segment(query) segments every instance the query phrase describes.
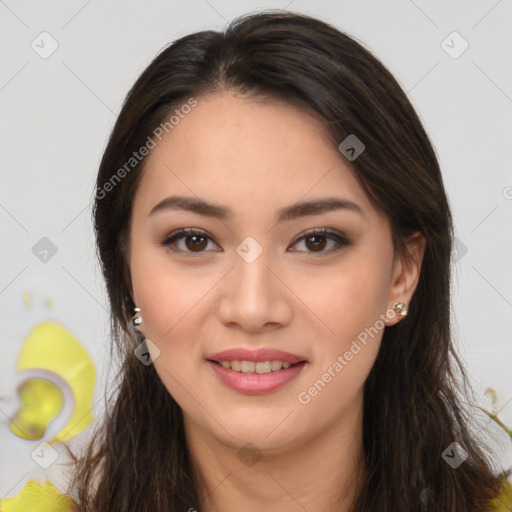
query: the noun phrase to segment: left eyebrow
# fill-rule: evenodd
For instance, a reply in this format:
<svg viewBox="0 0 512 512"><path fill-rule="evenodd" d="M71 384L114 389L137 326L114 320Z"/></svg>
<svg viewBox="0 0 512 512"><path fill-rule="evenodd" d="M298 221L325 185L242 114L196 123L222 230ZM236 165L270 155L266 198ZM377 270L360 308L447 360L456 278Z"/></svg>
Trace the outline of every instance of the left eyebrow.
<svg viewBox="0 0 512 512"><path fill-rule="evenodd" d="M302 202L280 209L277 216L278 221L286 221L305 216L322 214L328 212L342 209L354 212L364 216L365 214L363 209L357 204L345 198L331 197L330 198L326 198Z"/></svg>
<svg viewBox="0 0 512 512"><path fill-rule="evenodd" d="M276 216L277 222L293 220L300 217L315 215L319 215L328 212L342 209L348 211L354 212L364 216L365 212L359 205L345 198L331 197L301 202L279 209ZM154 206L148 214L150 216L160 211L181 209L202 215L223 220L230 220L234 215L232 210L226 207L207 202L197 198L181 196L176 196L167 197Z"/></svg>

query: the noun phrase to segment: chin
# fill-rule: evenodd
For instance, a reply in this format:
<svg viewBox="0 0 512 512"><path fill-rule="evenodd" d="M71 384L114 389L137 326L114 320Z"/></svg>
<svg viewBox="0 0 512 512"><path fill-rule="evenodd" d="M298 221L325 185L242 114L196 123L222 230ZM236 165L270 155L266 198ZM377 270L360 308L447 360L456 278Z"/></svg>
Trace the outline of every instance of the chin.
<svg viewBox="0 0 512 512"><path fill-rule="evenodd" d="M270 421L248 422L246 418L234 420L225 420L227 432L223 429L216 426L216 433L222 440L226 444L236 449L240 449L248 443L255 446L261 451L276 452L281 452L296 439L300 431L297 425L294 425L293 434L293 440L290 436L291 431L289 425L281 428L284 425L279 425L283 418L277 420L274 416Z"/></svg>

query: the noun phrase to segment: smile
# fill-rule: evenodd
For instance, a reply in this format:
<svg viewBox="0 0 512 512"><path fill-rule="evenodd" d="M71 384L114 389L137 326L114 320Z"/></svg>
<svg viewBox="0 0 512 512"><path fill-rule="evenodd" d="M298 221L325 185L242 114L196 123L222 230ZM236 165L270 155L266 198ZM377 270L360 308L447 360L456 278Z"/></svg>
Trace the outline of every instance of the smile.
<svg viewBox="0 0 512 512"><path fill-rule="evenodd" d="M289 368L292 365L288 362L279 360L265 361L245 361L247 360L238 361L240 360L226 361L217 362L224 368L243 373L250 373L265 374Z"/></svg>

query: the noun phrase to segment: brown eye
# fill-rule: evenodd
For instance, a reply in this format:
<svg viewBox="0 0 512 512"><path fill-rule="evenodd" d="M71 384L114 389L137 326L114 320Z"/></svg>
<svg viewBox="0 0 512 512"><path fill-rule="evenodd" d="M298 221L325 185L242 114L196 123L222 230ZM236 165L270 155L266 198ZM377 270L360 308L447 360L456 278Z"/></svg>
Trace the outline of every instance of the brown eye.
<svg viewBox="0 0 512 512"><path fill-rule="evenodd" d="M335 231L331 231L325 228L319 229L311 230L303 235L295 241L293 245L303 242L306 247L306 252L324 254L330 253L342 248L344 246L350 245L350 240L343 234ZM333 243L329 249L325 250L330 240Z"/></svg>
<svg viewBox="0 0 512 512"><path fill-rule="evenodd" d="M204 233L200 231L192 229L182 229L169 235L161 244L164 246L169 247L174 251L184 253L189 255L195 253L199 254L205 251L208 245L208 243L211 239ZM184 243L180 248L178 242L182 241L183 239Z"/></svg>
<svg viewBox="0 0 512 512"><path fill-rule="evenodd" d="M202 235L190 235L185 237L184 237L186 241L185 244L187 248L193 251L198 250L202 250L206 247L207 243L208 242L204 243L207 239L208 238ZM186 243L189 242L191 243Z"/></svg>
<svg viewBox="0 0 512 512"><path fill-rule="evenodd" d="M327 238L325 236L321 235L312 235L305 238L305 242L307 247L312 249L314 252L321 251L325 248L327 242Z"/></svg>

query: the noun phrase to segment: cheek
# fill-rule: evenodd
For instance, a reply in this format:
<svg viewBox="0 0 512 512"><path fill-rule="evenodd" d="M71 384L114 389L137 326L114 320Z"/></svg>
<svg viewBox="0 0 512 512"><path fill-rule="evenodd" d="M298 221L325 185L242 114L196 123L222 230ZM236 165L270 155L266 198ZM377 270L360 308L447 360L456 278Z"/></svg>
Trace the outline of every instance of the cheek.
<svg viewBox="0 0 512 512"><path fill-rule="evenodd" d="M377 357L385 325L381 316L386 310L387 284L384 272L380 271L380 266L372 259L359 258L357 262L345 266L338 272L331 273L329 279L325 280L323 289L318 288L308 303L322 322L311 328L317 342L314 363L297 399L299 403L305 406L304 410L313 415L320 414L324 416L324 420L333 419L341 411L347 411L358 394L362 393L363 386Z"/></svg>
<svg viewBox="0 0 512 512"><path fill-rule="evenodd" d="M319 279L305 281L314 289L312 293L307 294L306 288L302 291L306 303L321 321L322 331L326 333L327 339L337 340L338 349L348 344L364 330L373 326L387 308L387 299L389 292L388 274L386 269L385 258L378 259L373 254L360 251L352 256L337 267L330 268L328 274Z"/></svg>
<svg viewBox="0 0 512 512"><path fill-rule="evenodd" d="M201 335L202 323L199 317L204 316L212 308L208 306L207 294L213 285L212 278L196 279L176 271L171 271L166 267L155 266L147 268L143 276L141 275L136 289L142 305L143 331L145 337L149 339L158 347L159 355L154 361L155 369L167 390L181 407L189 410L195 406L197 400L201 401L201 388L196 386L197 372L203 362L204 355L201 341L205 337ZM194 414L199 415L201 411L197 410ZM196 400L191 400L192 395Z"/></svg>
<svg viewBox="0 0 512 512"><path fill-rule="evenodd" d="M131 263L132 284L137 305L141 308L141 315L143 319L143 332L146 337L165 343L166 339L172 339L186 324L189 317L195 314L194 310L206 297L209 291L215 283L215 277L199 267L189 267L186 271L174 264L164 250L138 243L133 249Z"/></svg>

